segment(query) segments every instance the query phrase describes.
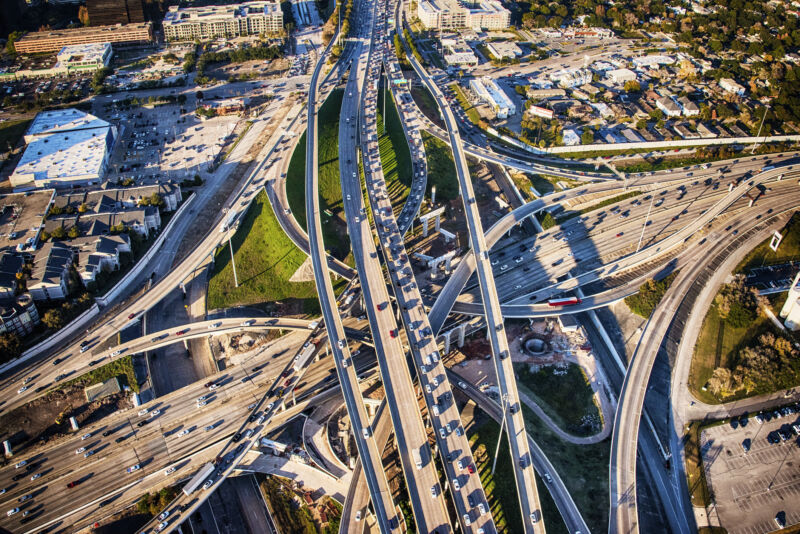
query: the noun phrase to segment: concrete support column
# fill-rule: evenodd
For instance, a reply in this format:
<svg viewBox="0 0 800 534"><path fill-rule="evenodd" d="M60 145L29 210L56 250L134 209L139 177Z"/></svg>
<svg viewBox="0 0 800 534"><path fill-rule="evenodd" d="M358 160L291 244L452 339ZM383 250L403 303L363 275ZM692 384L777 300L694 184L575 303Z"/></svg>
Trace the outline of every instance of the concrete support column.
<svg viewBox="0 0 800 534"><path fill-rule="evenodd" d="M422 219L423 231L423 237L427 237L428 235L428 224L429 220L426 218L427 219Z"/></svg>
<svg viewBox="0 0 800 534"><path fill-rule="evenodd" d="M448 354L450 351L451 340L450 331L449 331L443 336L444 338L444 354Z"/></svg>
<svg viewBox="0 0 800 534"><path fill-rule="evenodd" d="M459 347L463 347L465 340L465 329L466 325L461 325L460 327L458 341L458 345ZM488 332L488 327L487 329L487 334Z"/></svg>
<svg viewBox="0 0 800 534"><path fill-rule="evenodd" d="M440 215L437 214L435 218L435 230L438 232L440 229Z"/></svg>

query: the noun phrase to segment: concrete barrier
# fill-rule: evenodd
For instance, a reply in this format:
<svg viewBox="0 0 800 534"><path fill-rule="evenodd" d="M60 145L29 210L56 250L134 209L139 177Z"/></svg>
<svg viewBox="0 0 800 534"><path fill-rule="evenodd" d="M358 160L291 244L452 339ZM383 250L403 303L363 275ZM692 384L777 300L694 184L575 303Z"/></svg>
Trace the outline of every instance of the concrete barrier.
<svg viewBox="0 0 800 534"><path fill-rule="evenodd" d="M96 302L88 309L66 326L50 337L27 350L18 358L0 366L0 373L5 372L55 346L62 344L73 335L84 328L93 318L99 314L99 307Z"/></svg>
<svg viewBox="0 0 800 534"><path fill-rule="evenodd" d="M196 197L194 191L185 202L177 210L167 225L147 252L136 264L129 272L124 275L114 287L101 297L96 297L95 300L99 305L105 307L123 291L131 281L137 277L161 247L169 232L176 223L179 218Z"/></svg>

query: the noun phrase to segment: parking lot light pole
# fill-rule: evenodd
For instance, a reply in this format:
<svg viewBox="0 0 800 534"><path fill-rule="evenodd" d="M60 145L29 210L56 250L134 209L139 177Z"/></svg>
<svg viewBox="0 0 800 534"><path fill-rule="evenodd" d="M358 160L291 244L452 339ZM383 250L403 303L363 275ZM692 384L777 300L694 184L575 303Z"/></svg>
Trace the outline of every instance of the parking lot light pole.
<svg viewBox="0 0 800 534"><path fill-rule="evenodd" d="M771 491L771 489L778 475L788 456L791 451L791 447L786 447L786 453L781 461L779 466L766 489L767 491Z"/></svg>

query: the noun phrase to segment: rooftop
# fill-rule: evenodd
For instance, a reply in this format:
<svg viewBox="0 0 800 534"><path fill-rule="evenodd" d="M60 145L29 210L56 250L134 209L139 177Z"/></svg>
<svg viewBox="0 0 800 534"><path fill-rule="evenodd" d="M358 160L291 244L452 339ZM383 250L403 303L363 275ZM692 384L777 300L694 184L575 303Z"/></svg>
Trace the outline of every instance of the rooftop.
<svg viewBox="0 0 800 534"><path fill-rule="evenodd" d="M60 180L90 176L101 176L108 147L107 137L110 133L110 127L65 131L36 139L27 146L12 176L16 175L20 179L24 176L30 176L36 181Z"/></svg>
<svg viewBox="0 0 800 534"><path fill-rule="evenodd" d="M36 252L34 260L34 265L31 276L31 281L53 284L59 284L61 280L61 276L64 271L72 261L72 252L67 245L59 242L47 242Z"/></svg>
<svg viewBox="0 0 800 534"><path fill-rule="evenodd" d="M30 125L25 135L26 142L30 143L36 136L44 136L60 132L109 127L109 123L95 116L80 110L72 108L57 110L39 112ZM68 48L80 48L93 45L82 45L74 47L63 47L62 52Z"/></svg>
<svg viewBox="0 0 800 534"><path fill-rule="evenodd" d="M248 15L263 14L269 15L281 11L280 4L276 2L266 1L255 1L236 4L181 8L177 6L171 6L165 15L163 21L164 26L184 23L209 22L213 19L230 19L244 17Z"/></svg>

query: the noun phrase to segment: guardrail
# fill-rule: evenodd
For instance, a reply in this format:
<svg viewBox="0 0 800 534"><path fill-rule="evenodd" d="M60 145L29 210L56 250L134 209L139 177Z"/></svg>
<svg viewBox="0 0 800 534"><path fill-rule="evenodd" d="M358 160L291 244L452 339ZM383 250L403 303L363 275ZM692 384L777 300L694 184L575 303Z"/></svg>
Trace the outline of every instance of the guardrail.
<svg viewBox="0 0 800 534"><path fill-rule="evenodd" d="M167 225L147 252L128 273L126 273L104 296L95 298L96 303L104 307L121 293L132 280L139 275L146 265L153 257L163 244L169 232L174 226L176 222L196 197L194 191L183 203L173 216Z"/></svg>

